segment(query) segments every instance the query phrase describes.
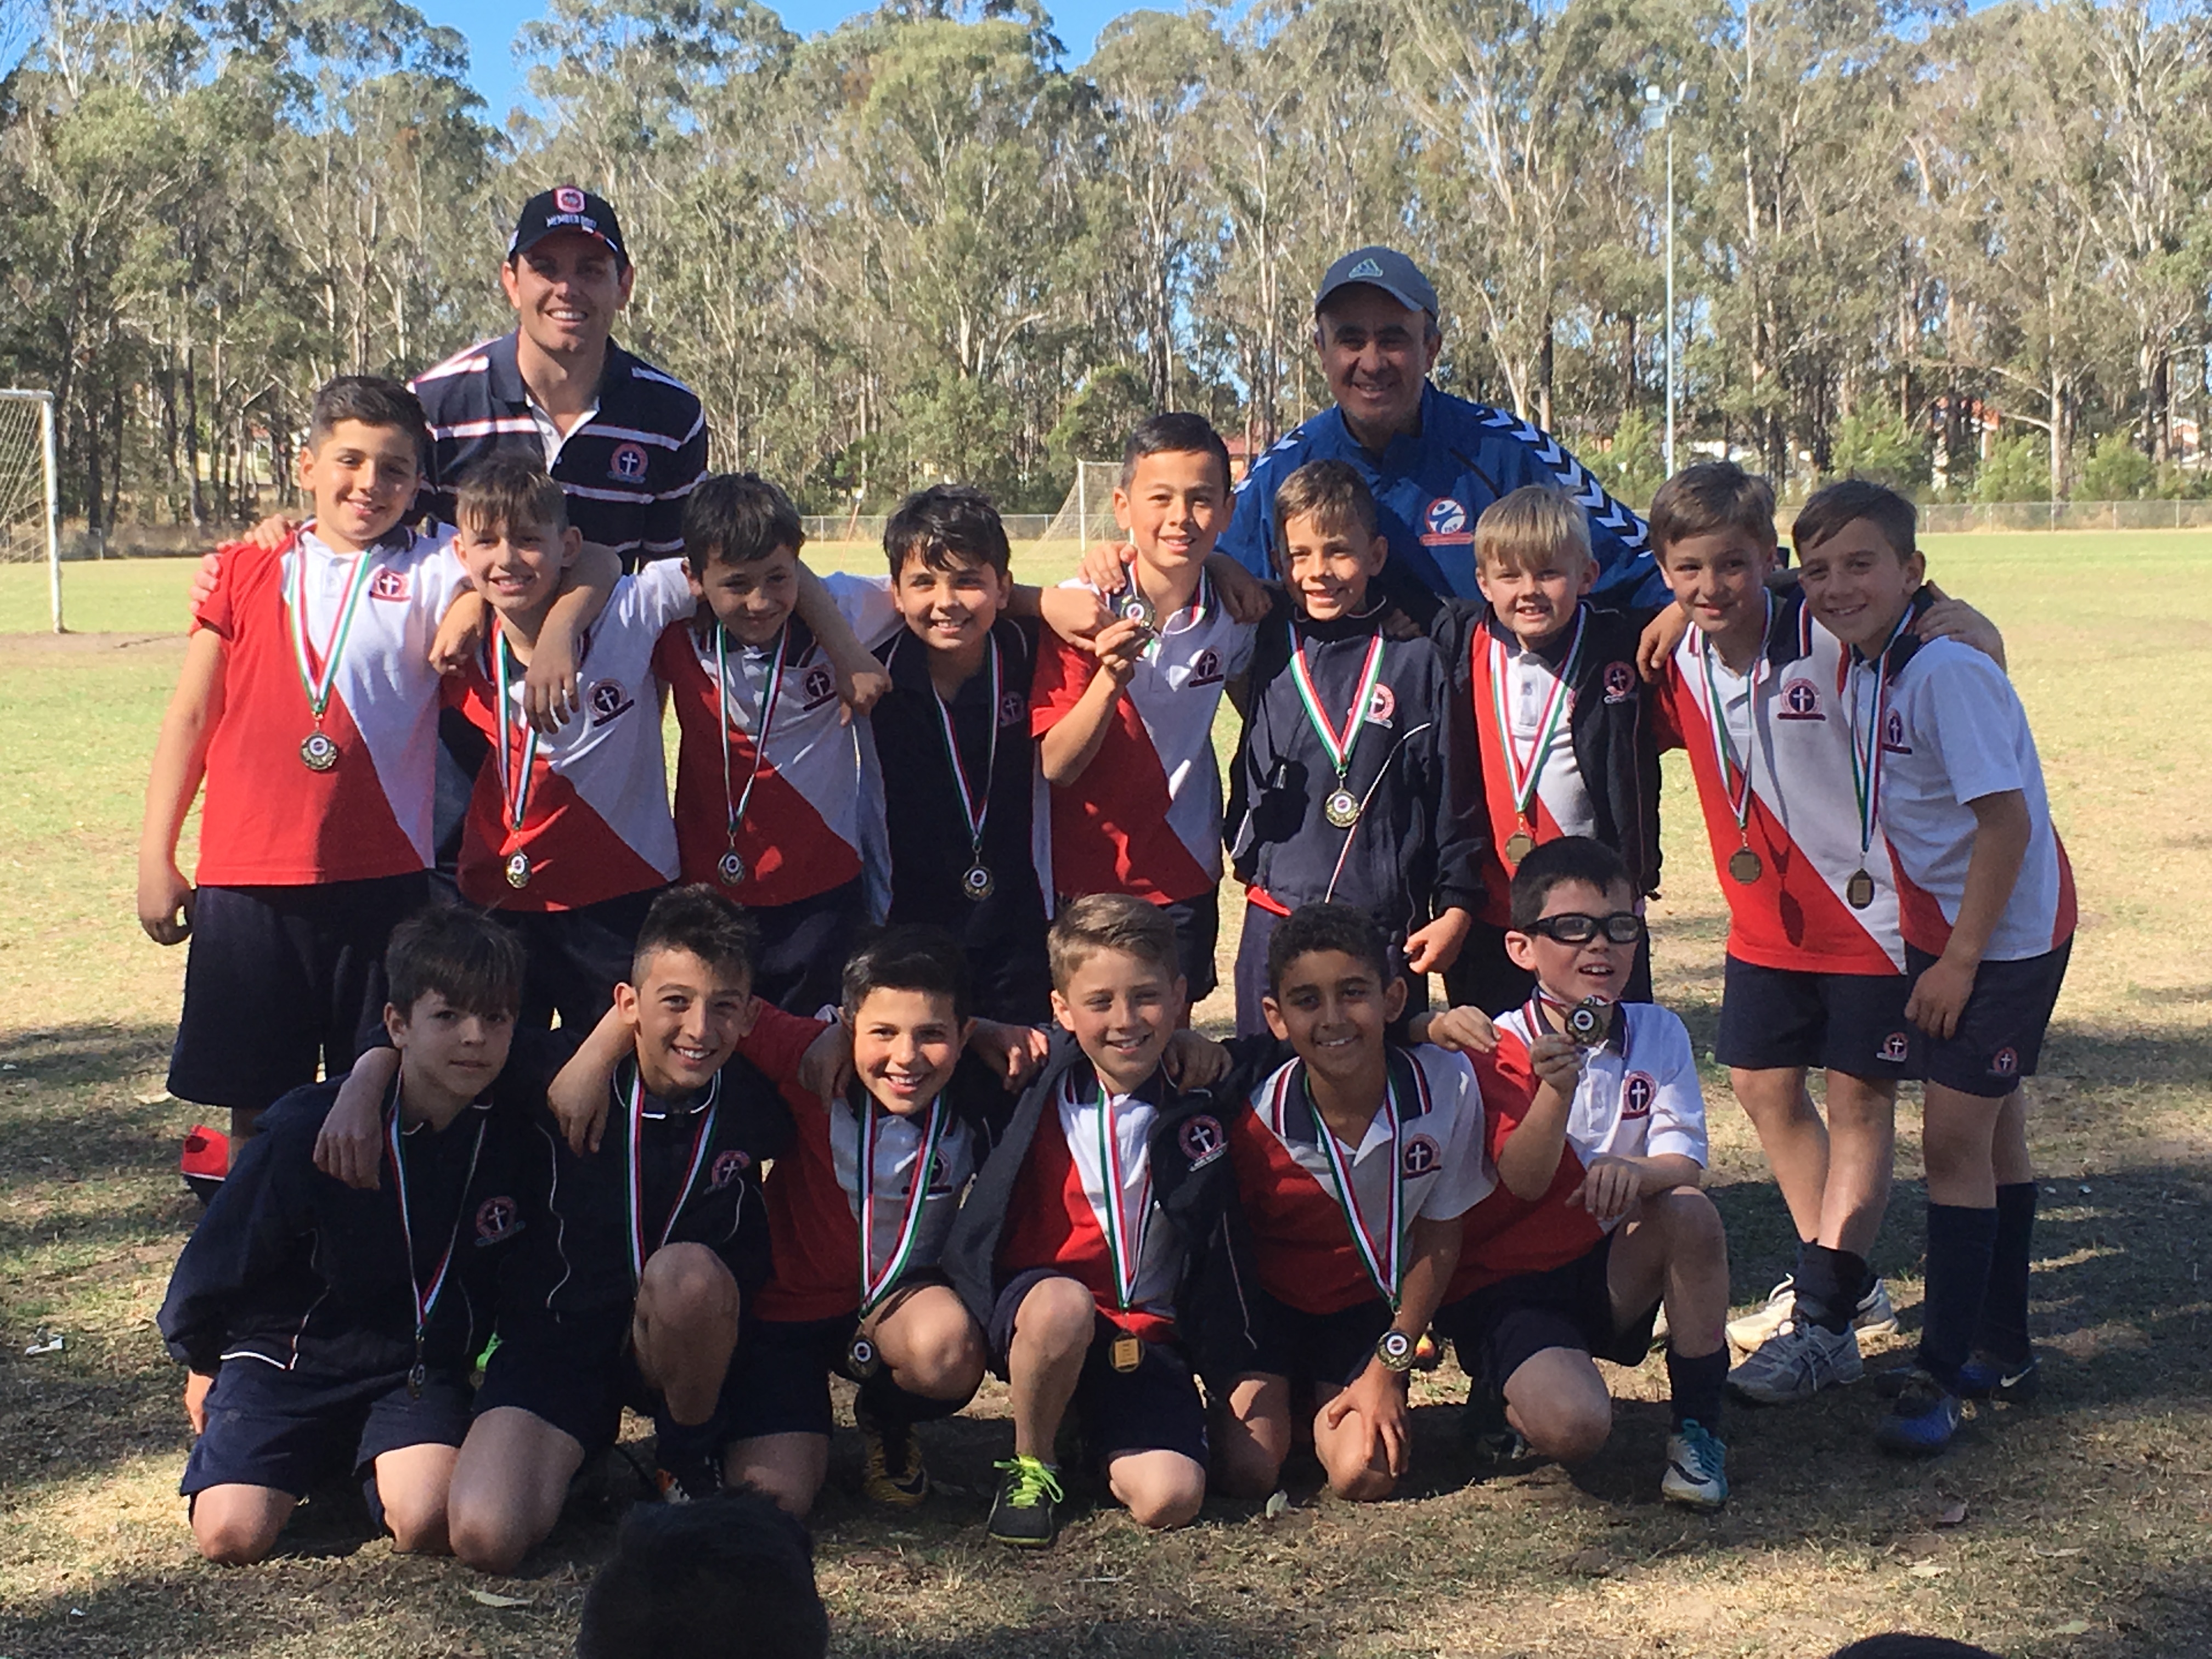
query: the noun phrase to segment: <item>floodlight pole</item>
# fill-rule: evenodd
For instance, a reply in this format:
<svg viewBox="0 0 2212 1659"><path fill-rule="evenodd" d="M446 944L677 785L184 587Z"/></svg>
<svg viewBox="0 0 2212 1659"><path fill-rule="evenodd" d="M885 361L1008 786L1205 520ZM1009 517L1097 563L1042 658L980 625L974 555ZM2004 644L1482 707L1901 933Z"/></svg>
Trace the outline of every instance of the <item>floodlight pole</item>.
<svg viewBox="0 0 2212 1659"><path fill-rule="evenodd" d="M1670 477L1676 470L1676 441L1678 394L1675 232L1675 181L1674 116L1690 94L1688 82L1680 83L1671 95L1656 84L1644 87L1643 94L1647 106L1656 112L1665 135L1666 167L1665 228L1665 313L1663 331L1665 374L1665 420L1662 465Z"/></svg>

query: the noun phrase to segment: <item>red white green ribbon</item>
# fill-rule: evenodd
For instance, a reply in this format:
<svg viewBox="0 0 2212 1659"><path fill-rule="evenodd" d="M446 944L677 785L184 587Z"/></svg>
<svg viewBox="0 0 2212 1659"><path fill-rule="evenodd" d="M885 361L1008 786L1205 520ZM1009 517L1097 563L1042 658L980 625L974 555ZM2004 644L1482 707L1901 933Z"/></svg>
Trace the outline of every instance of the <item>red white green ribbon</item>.
<svg viewBox="0 0 2212 1659"><path fill-rule="evenodd" d="M434 1310L445 1287L463 1222L468 1212L466 1200L483 1143L486 1124L481 1115L447 1243L426 1287L416 1269L401 1124L401 1079L395 1076L387 1114L386 1142L394 1172L394 1184L405 1249L415 1322L415 1342L418 1360Z"/></svg>
<svg viewBox="0 0 2212 1659"><path fill-rule="evenodd" d="M1347 779L1352 754L1381 677L1386 643L1379 633L1370 640L1342 734L1339 734L1321 706L1318 694L1298 639L1295 623L1288 624L1291 643L1291 666L1293 681L1307 719L1325 750L1340 785Z"/></svg>
<svg viewBox="0 0 2212 1659"><path fill-rule="evenodd" d="M752 768L741 794L734 796L731 751L733 734L739 732L727 668L727 630L718 623L715 626L717 684L723 727L720 735L728 841L733 849L750 795L764 768L766 745L780 697L790 632L787 622L780 633L769 679L755 702L758 718L751 736L754 751Z"/></svg>
<svg viewBox="0 0 2212 1659"><path fill-rule="evenodd" d="M1698 633L1698 651L1717 769L1741 837L1747 846L1747 823L1753 792L1751 764L1757 748L1758 690L1765 666L1775 608L1771 594L1762 593L1765 612L1757 653L1747 676L1752 737L1751 750L1741 757L1735 756L1713 665L1717 654L1708 634Z"/></svg>
<svg viewBox="0 0 2212 1659"><path fill-rule="evenodd" d="M865 1319L887 1297L904 1273L918 1240L927 1203L929 1183L944 1133L946 1114L941 1094L930 1103L908 1187L904 1210L893 1249L879 1272L876 1267L873 1249L876 1195L874 1179L878 1105L863 1093L858 1109L859 1122L856 1166L856 1209L859 1227L862 1295L860 1314Z"/></svg>
<svg viewBox="0 0 2212 1659"><path fill-rule="evenodd" d="M1873 682L1872 719L1863 736L1860 720L1860 698L1856 677L1850 685L1850 729L1854 790L1859 816L1863 866L1870 854L1878 817L1883 757L1884 730L1889 707L1889 680L1886 670L1887 654L1914 620L1910 607L1899 619L1879 653L1870 659L1854 651L1853 676L1861 666L1870 665Z"/></svg>
<svg viewBox="0 0 2212 1659"><path fill-rule="evenodd" d="M511 696L514 670L510 647L503 632L495 624L492 647L495 702L500 727L497 756L503 806L510 837L518 837L525 824L538 745L538 732L526 714L520 722L523 733L520 763L515 761L511 751L511 735L517 722Z"/></svg>
<svg viewBox="0 0 2212 1659"><path fill-rule="evenodd" d="M644 1091L641 1073L634 1069L633 1081L626 1105L629 1163L629 1246L635 1284L641 1284L643 1267L647 1259L641 1156ZM709 1098L696 1130L687 1171L661 1228L655 1250L665 1246L696 1184L713 1139L714 1127L719 1109L719 1073L710 1085ZM617 1083L617 1100L622 1101Z"/></svg>
<svg viewBox="0 0 2212 1659"><path fill-rule="evenodd" d="M1525 761L1509 708L1508 683L1511 674L1508 646L1493 633L1489 637L1490 668L1494 713L1501 740L1500 750L1517 819L1524 824L1529 822L1543 768L1556 743L1571 684L1577 679L1588 611L1578 608L1574 631L1564 665L1556 677L1542 709Z"/></svg>
<svg viewBox="0 0 2212 1659"><path fill-rule="evenodd" d="M319 730L332 693L336 672L362 598L370 585L372 555L368 552L356 555L337 609L328 644L319 653L312 653L307 632L306 573L310 554L304 537L295 540L291 568L285 582L285 597L289 610L290 635L295 666L314 721Z"/></svg>
<svg viewBox="0 0 2212 1659"><path fill-rule="evenodd" d="M1140 1273L1152 1212L1152 1181L1149 1160L1139 1186L1137 1225L1131 1229L1125 1207L1126 1179L1109 1095L1103 1079L1097 1079L1098 1092L1096 1107L1099 1162L1105 1202L1102 1209L1118 1310L1127 1312L1134 1305L1138 1279ZM1073 1077L1067 1084L1069 1102L1079 1105Z"/></svg>
<svg viewBox="0 0 2212 1659"><path fill-rule="evenodd" d="M1400 1304L1402 1289L1403 1194L1403 1156L1399 1142L1401 1116L1394 1080L1388 1080L1382 1108L1388 1121L1389 1177L1387 1212L1380 1237L1370 1224L1359 1201L1352 1167L1358 1148L1348 1158L1307 1090L1317 1133L1334 1178L1336 1197L1362 1261L1395 1314Z"/></svg>
<svg viewBox="0 0 2212 1659"><path fill-rule="evenodd" d="M941 695L932 692L940 720L943 738L963 813L970 832L972 860L980 864L989 806L990 790L994 777L1001 693L1002 665L998 641L990 640L988 726L989 732L986 770L980 790L970 782L964 768L951 712Z"/></svg>

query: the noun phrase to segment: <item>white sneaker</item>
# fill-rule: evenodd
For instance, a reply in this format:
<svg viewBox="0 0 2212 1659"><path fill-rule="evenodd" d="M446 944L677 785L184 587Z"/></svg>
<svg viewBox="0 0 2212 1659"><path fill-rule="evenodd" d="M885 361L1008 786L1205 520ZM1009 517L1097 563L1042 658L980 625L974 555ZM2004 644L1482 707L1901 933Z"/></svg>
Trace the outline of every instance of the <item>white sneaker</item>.
<svg viewBox="0 0 2212 1659"><path fill-rule="evenodd" d="M1791 1319L1729 1372L1729 1386L1735 1394L1759 1404L1778 1405L1809 1398L1824 1388L1854 1382L1863 1377L1863 1369L1856 1332L1848 1327L1840 1334Z"/></svg>
<svg viewBox="0 0 2212 1659"><path fill-rule="evenodd" d="M1747 1352L1759 1348L1795 1315L1794 1276L1786 1276L1773 1287L1765 1304L1754 1311L1729 1323L1725 1330L1729 1341L1737 1348ZM1850 1327L1862 1336L1886 1336L1894 1334L1899 1328L1898 1318L1887 1292L1886 1281L1878 1277L1856 1306Z"/></svg>
<svg viewBox="0 0 2212 1659"><path fill-rule="evenodd" d="M1662 1496L1668 1501L1706 1512L1717 1511L1725 1506L1729 1492L1725 1474L1726 1447L1695 1420L1686 1420L1679 1431L1670 1436L1668 1444L1668 1466L1662 1484Z"/></svg>

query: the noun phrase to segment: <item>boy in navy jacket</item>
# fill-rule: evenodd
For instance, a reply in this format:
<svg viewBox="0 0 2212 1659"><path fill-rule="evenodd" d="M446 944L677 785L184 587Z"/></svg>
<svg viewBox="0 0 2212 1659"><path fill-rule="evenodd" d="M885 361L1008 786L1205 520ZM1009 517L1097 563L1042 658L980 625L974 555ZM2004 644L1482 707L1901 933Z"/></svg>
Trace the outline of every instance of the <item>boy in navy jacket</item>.
<svg viewBox="0 0 2212 1659"><path fill-rule="evenodd" d="M191 1369L185 1404L198 1436L182 1482L198 1547L210 1561L242 1565L268 1555L295 1504L324 1479L362 1469L398 1549L439 1553L447 1550L447 1497L471 1412L470 1368L489 1336L498 1279L532 1208L517 1113L494 1109L489 1093L506 1063L519 1006L523 966L520 947L496 922L461 908L433 908L395 929L385 963L392 996L384 1020L400 1065L381 1102L381 1190L360 1191L317 1170L312 1149L342 1079L295 1090L273 1107L181 1255L157 1322L172 1354Z"/></svg>

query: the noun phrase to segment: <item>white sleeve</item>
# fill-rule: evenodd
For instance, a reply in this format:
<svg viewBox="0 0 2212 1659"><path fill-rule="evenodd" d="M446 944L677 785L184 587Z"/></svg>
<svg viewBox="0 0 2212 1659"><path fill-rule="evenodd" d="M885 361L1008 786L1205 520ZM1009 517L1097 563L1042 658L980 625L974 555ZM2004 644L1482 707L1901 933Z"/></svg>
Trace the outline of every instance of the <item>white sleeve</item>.
<svg viewBox="0 0 2212 1659"><path fill-rule="evenodd" d="M1653 1007L1648 1040L1651 1044L1650 1073L1657 1085L1646 1138L1646 1156L1674 1154L1687 1157L1703 1168L1708 1164L1708 1141L1702 1091L1690 1037L1681 1020L1668 1010Z"/></svg>
<svg viewBox="0 0 2212 1659"><path fill-rule="evenodd" d="M1968 647L1945 650L1921 683L1913 725L1920 739L1933 742L1954 798L1963 805L1997 793L2027 789L2030 781L2021 761L2028 746L2019 739L2027 728L2025 712L2008 678L1993 661Z"/></svg>
<svg viewBox="0 0 2212 1659"><path fill-rule="evenodd" d="M621 625L641 627L656 639L672 623L689 618L696 613L698 602L692 592L684 560L678 556L649 562L634 575L619 581L608 605L611 613L622 605Z"/></svg>
<svg viewBox="0 0 2212 1659"><path fill-rule="evenodd" d="M432 545L416 565L418 601L434 627L460 593L474 591L473 584L456 550L457 532L452 526L438 524L422 538Z"/></svg>
<svg viewBox="0 0 2212 1659"><path fill-rule="evenodd" d="M1451 1220L1463 1214L1491 1193L1495 1180L1485 1155L1482 1103L1475 1073L1464 1056L1425 1045L1413 1051L1413 1062L1427 1073L1437 1110L1450 1110L1454 1121L1443 1154L1443 1173L1425 1197L1418 1215L1431 1220Z"/></svg>
<svg viewBox="0 0 2212 1659"><path fill-rule="evenodd" d="M844 572L830 572L819 577L835 605L865 647L872 651L903 628L903 618L892 600L889 576L866 576Z"/></svg>

